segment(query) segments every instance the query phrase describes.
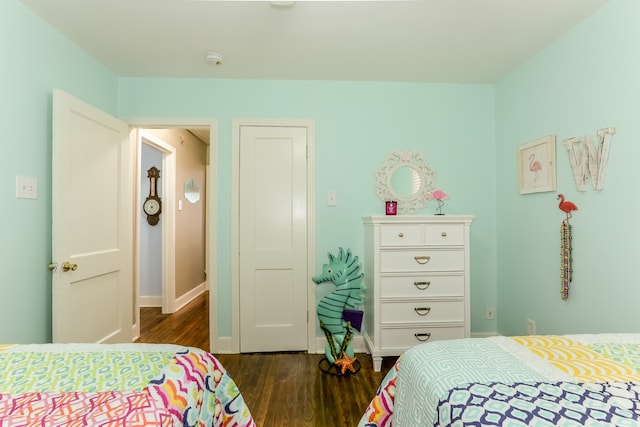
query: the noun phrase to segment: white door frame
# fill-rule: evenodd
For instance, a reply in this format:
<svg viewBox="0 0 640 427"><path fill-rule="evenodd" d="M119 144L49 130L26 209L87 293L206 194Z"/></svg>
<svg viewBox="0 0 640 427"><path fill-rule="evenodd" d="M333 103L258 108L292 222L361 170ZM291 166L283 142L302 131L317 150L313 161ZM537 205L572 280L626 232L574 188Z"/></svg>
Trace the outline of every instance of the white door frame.
<svg viewBox="0 0 640 427"><path fill-rule="evenodd" d="M309 273L315 270L315 190L314 122L310 120L284 119L239 119L232 119L232 168L231 253L231 294L232 334L230 348L224 349L232 353L240 353L240 345L239 267L239 186L240 160L239 151L241 126L262 126L285 127L290 126L307 127L307 264ZM316 288L309 276L307 295L307 352L316 354L316 332L315 313Z"/></svg>
<svg viewBox="0 0 640 427"><path fill-rule="evenodd" d="M218 181L217 177L218 145L218 119L204 118L199 119L179 118L127 118L123 120L129 124L131 135L137 133L136 128L156 129L175 128L209 128L210 133L209 154L207 173L207 205L205 209L207 213L205 220L206 236L205 250L208 254L205 267L207 272L206 279L206 286L209 290L211 298L217 297L217 192ZM209 303L209 323L210 345L209 351L214 352L216 339L218 335L217 320L216 304ZM139 291L139 262L138 255L139 242L137 242L136 251L136 269L135 280L136 300L134 306L136 323L134 327L135 336L139 336L140 318L139 320L140 306L137 296ZM165 233L163 228L163 267L166 263L165 240ZM138 147L138 153L137 170L140 166L140 151ZM175 207L175 189L173 204L167 206ZM175 222L174 222L172 235L175 235ZM135 188L140 189L139 181ZM175 261L175 254L170 258ZM140 177L139 169L136 176ZM167 213L163 209L163 215ZM173 301L175 301L175 289Z"/></svg>
<svg viewBox="0 0 640 427"><path fill-rule="evenodd" d="M161 263L162 275L162 314L168 314L176 312L175 304L175 209L162 209L161 231L162 249ZM141 188L142 173L141 166L141 154L142 144L149 145L162 153L161 177L162 181L162 201L164 206L171 207L175 206L176 170L176 149L171 145L147 132L140 130L137 144L138 160L137 189ZM140 270L140 234L142 229L140 215L136 215L136 270L137 296L139 297ZM137 213L142 211L142 194L137 197Z"/></svg>

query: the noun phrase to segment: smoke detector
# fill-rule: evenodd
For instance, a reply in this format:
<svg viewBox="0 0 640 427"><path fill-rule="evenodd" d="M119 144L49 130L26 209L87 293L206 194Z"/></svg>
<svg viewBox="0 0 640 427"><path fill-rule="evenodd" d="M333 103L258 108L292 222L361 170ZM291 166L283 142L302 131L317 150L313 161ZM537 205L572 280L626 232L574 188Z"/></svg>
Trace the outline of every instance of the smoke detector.
<svg viewBox="0 0 640 427"><path fill-rule="evenodd" d="M211 64L218 65L222 63L222 56L220 53L213 51L209 51L206 55L206 61Z"/></svg>

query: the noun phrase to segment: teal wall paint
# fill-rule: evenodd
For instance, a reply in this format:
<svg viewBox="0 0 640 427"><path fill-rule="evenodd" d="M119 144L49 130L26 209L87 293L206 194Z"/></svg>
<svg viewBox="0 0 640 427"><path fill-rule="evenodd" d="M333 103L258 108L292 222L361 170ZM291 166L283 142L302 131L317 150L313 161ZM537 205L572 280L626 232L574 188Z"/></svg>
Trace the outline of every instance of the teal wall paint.
<svg viewBox="0 0 640 427"><path fill-rule="evenodd" d="M635 220L640 204L633 191L640 173L635 160L639 158L640 62L638 55L640 4L637 0L611 0L601 10L493 86L347 82L281 81L119 79L23 6L18 0L0 1L0 126L4 151L0 161L0 197L2 204L0 267L5 274L0 285L0 342L45 342L51 338L51 277L45 266L51 259L51 92L58 87L110 113L126 117L214 117L219 119L219 282L223 290L219 307L229 300L231 118L308 118L316 122L316 272L326 260L326 253L342 245L362 254L361 216L383 212L373 192L373 173L388 150L419 149L438 173L438 186L450 193L445 212L477 215L472 230L472 332L479 333L497 331L506 334L524 334L526 317L535 319L540 333L635 331L640 312L636 309L638 275L635 243L640 236L640 228ZM562 303L559 293L559 228L562 218L554 193L518 195L516 151L519 145L549 134L557 135L558 189L581 207L574 217L574 280L570 300ZM598 128L616 126L604 192L576 192L562 140L572 136L594 135ZM15 175L37 176L39 197L36 201L15 199ZM323 204L327 190L338 191L338 207L330 208ZM497 322L483 320L486 305L497 306ZM221 332L229 334L228 311L220 310ZM433 213L432 204L423 213Z"/></svg>
<svg viewBox="0 0 640 427"><path fill-rule="evenodd" d="M355 255L363 256L362 216L384 213L382 202L377 199L374 189L374 173L388 151L415 150L424 154L429 164L437 173L437 186L451 195L445 206L445 213L477 215L471 228L472 242L472 331L481 333L495 331L495 321L484 320L484 307L496 305L495 175L493 86L347 82L121 78L119 84L119 115L124 118L158 117L217 118L219 125L218 160L212 167L218 167L218 276L219 298L217 305L220 336L229 336L231 332L230 317L231 181L231 127L233 118L262 118L309 119L315 121L316 262L314 275L320 272L329 252L335 253L340 246L351 249ZM332 190L337 192L338 207L325 207L326 192ZM433 202L419 213L430 214L436 212Z"/></svg>
<svg viewBox="0 0 640 427"><path fill-rule="evenodd" d="M0 197L2 209L0 225L0 233L3 242L0 246L0 271L4 272L0 285L0 342L45 342L51 340L51 274L46 268L51 259L51 105L53 88L60 88L112 114L116 113L117 80L114 74L102 66L36 16L16 0L2 0L0 5L0 114L1 143L4 151L0 159ZM36 176L38 185L38 198L34 200L15 199L15 175Z"/></svg>
<svg viewBox="0 0 640 427"><path fill-rule="evenodd" d="M50 274L45 268L51 257L51 146L51 92L58 87L108 112L123 117L213 117L219 119L219 283L223 290L219 304L230 300L230 187L231 170L231 118L302 118L316 121L316 272L326 260L326 253L342 245L362 254L361 216L383 212L373 192L373 173L388 150L419 149L438 173L438 186L450 193L445 212L477 215L472 230L472 332L478 333L524 334L526 317L536 320L539 332L632 331L639 315L635 307L637 274L634 242L638 240L640 229L633 220L640 206L631 188L638 179L638 115L640 66L636 48L640 4L635 0L612 0L593 16L493 86L349 82L220 80L214 78L196 80L120 79L24 7L18 0L0 1L0 54L4 65L0 69L0 117L5 151L0 162L0 195L3 207L0 267L6 273L1 286L0 342L43 342L50 339ZM517 188L516 146L548 134L557 135L558 188L581 207L573 218L575 275L570 301L562 302L559 295L559 227L562 216L553 192L519 196ZM609 126L617 127L604 191L579 193L575 189L562 140L572 136L595 135L596 129ZM37 176L40 196L36 201L15 199L15 175ZM327 190L338 191L338 207L330 208L323 205ZM484 307L496 305L498 322L484 320ZM230 333L228 311L220 310L221 332ZM433 213L433 204L421 213Z"/></svg>
<svg viewBox="0 0 640 427"><path fill-rule="evenodd" d="M637 243L640 237L640 227L635 219L640 209L640 202L636 194L640 173L637 163L640 156L640 119L640 60L637 43L640 38L640 3L635 0L612 0L592 16L496 85L496 129L498 248L498 331L506 335L526 333L526 318L536 320L538 333L637 332L640 316L637 306L639 276ZM604 191L595 191L589 182L586 193L576 190L563 140L572 137L596 136L596 131L605 127L615 127ZM557 191L522 196L518 194L516 152L519 145L549 134L557 135ZM568 302L560 299L559 227L564 215L557 207L556 193L563 193L580 208L572 217L574 253L574 277Z"/></svg>

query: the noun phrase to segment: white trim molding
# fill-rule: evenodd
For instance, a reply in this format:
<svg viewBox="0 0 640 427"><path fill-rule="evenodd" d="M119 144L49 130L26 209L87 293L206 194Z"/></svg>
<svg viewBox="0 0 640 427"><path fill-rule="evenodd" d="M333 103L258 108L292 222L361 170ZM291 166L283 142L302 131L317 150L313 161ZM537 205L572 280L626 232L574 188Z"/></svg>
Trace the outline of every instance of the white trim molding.
<svg viewBox="0 0 640 427"><path fill-rule="evenodd" d="M142 307L162 307L162 296L140 296L139 299L139 306Z"/></svg>

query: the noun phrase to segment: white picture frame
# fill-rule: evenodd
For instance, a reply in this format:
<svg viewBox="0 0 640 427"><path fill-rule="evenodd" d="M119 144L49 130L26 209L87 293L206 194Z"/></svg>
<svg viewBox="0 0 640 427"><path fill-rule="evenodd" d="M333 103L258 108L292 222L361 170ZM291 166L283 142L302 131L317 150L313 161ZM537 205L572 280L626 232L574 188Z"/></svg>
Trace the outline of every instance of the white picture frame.
<svg viewBox="0 0 640 427"><path fill-rule="evenodd" d="M519 169L518 173L519 187L520 194L527 194L541 192L556 191L556 140L555 135L549 135L519 146L518 151L518 161Z"/></svg>

